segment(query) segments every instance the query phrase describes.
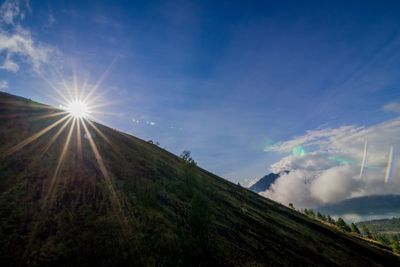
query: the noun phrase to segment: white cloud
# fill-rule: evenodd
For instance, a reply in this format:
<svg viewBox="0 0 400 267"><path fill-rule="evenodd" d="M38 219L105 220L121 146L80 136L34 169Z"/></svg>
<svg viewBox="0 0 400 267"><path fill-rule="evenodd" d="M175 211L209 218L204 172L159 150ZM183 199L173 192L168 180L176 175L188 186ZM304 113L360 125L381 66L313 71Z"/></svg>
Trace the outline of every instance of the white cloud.
<svg viewBox="0 0 400 267"><path fill-rule="evenodd" d="M313 146L315 145L320 146L330 143L334 139L340 139L345 138L346 135L354 133L359 131L363 129L363 127L351 126L340 126L342 127L332 129L332 128L323 129L319 130L313 130L309 131L304 135L285 142L279 142L273 145L266 148L265 151L278 152L282 152L284 153L292 151L294 147L302 145Z"/></svg>
<svg viewBox="0 0 400 267"><path fill-rule="evenodd" d="M0 90L1 90L5 91L8 87L8 82L3 80L0 80Z"/></svg>
<svg viewBox="0 0 400 267"><path fill-rule="evenodd" d="M310 185L310 190L311 196L323 203L329 203L337 201L339 199L344 199L350 196L352 192L357 190L362 184L362 180L354 176L353 168L349 165L343 165L339 166L336 166L329 168L321 173Z"/></svg>
<svg viewBox="0 0 400 267"><path fill-rule="evenodd" d="M41 67L47 64L54 53L54 49L35 40L29 30L21 26L19 23L24 16L24 13L21 9L20 2L8 0L1 5L0 10L0 35L0 53L3 57L3 62L0 62L0 69L12 72L17 72L20 68L21 62L28 63L35 71L39 71ZM29 2L26 2L26 5L29 9Z"/></svg>
<svg viewBox="0 0 400 267"><path fill-rule="evenodd" d="M53 11L50 9L49 8L48 15L48 22L47 26L50 27L54 26L53 25L56 21L55 16L54 18Z"/></svg>
<svg viewBox="0 0 400 267"><path fill-rule="evenodd" d="M15 72L19 70L19 65L16 60L18 57L20 60L28 62L35 70L39 70L39 69L43 64L48 63L50 55L53 50L47 46L39 44L33 40L30 31L26 30L21 27L17 26L13 32L9 33L0 30L0 53L5 53L6 55L5 59L0 68Z"/></svg>
<svg viewBox="0 0 400 267"><path fill-rule="evenodd" d="M19 1L7 0L1 5L0 10L0 20L5 23L8 24L14 25L18 19L23 18L25 13L21 12L20 6L20 2Z"/></svg>
<svg viewBox="0 0 400 267"><path fill-rule="evenodd" d="M272 185L270 189L262 194L285 204L294 203L299 207L314 207L326 203L336 202L350 197L375 194L387 194L400 193L399 163L394 159L393 167L393 180L394 186L384 184L385 171L388 159L389 148L393 145L396 157L400 148L400 118L369 127L345 126L334 128L308 131L305 135L269 147L268 151L283 153L288 153L296 146L302 146L309 152L302 156L290 155L286 156L271 166L271 170L276 173L286 170L292 171L287 175L282 176ZM368 140L368 154L365 172L361 178L359 176L363 155L364 140Z"/></svg>
<svg viewBox="0 0 400 267"><path fill-rule="evenodd" d="M10 58L10 54L7 54L2 65L0 65L0 69L3 69L12 72L17 72L19 68L18 64L17 64L13 61Z"/></svg>
<svg viewBox="0 0 400 267"><path fill-rule="evenodd" d="M392 102L393 103L388 103L383 106L383 110L388 111L386 112L391 112L400 113L400 103Z"/></svg>
<svg viewBox="0 0 400 267"><path fill-rule="evenodd" d="M296 207L313 207L315 200L311 197L308 178L313 176L314 174L308 171L304 170L295 170L289 173L281 175L275 182L268 191L259 193L262 195L284 204L287 205L290 203L295 203Z"/></svg>

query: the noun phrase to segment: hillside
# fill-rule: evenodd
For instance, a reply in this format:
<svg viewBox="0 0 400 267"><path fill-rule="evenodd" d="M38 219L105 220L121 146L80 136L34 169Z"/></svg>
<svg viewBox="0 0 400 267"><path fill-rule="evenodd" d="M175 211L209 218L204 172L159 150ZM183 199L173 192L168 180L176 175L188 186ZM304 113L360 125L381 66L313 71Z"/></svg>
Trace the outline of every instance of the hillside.
<svg viewBox="0 0 400 267"><path fill-rule="evenodd" d="M96 123L74 124L56 109L4 93L0 94L0 266L217 266L400 266L400 258L386 251L312 220L292 210L239 186L235 185L191 164L152 144Z"/></svg>

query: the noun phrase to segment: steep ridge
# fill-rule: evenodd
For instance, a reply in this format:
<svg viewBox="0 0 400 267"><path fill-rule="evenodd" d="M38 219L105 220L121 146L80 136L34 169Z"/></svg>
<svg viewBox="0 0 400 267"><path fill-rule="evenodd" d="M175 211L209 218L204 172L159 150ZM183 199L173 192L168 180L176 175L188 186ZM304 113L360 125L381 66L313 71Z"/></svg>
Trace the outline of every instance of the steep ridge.
<svg viewBox="0 0 400 267"><path fill-rule="evenodd" d="M129 135L96 123L74 123L57 109L4 93L0 93L0 262L2 266L162 266L400 266L400 259L391 253L358 239L311 220L296 212L203 170L154 145Z"/></svg>

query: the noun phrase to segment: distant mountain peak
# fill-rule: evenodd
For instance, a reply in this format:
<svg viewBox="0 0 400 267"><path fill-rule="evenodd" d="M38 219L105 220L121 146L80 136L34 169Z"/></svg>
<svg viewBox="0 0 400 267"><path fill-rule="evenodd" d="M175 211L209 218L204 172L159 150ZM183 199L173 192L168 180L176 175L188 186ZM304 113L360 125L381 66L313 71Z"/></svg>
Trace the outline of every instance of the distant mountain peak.
<svg viewBox="0 0 400 267"><path fill-rule="evenodd" d="M261 178L255 183L250 186L249 189L257 193L263 192L268 190L269 188L281 175L290 173L286 170L279 173L271 173L266 175Z"/></svg>

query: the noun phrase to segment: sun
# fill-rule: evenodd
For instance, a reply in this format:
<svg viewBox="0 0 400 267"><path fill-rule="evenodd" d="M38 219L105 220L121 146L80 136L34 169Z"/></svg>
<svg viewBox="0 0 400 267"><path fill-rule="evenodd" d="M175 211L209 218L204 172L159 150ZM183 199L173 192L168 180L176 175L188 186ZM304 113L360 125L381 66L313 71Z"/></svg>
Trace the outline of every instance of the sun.
<svg viewBox="0 0 400 267"><path fill-rule="evenodd" d="M81 101L73 101L69 103L68 104L66 108L67 111L72 117L77 118L87 118L89 115L90 111L88 106L85 102Z"/></svg>

